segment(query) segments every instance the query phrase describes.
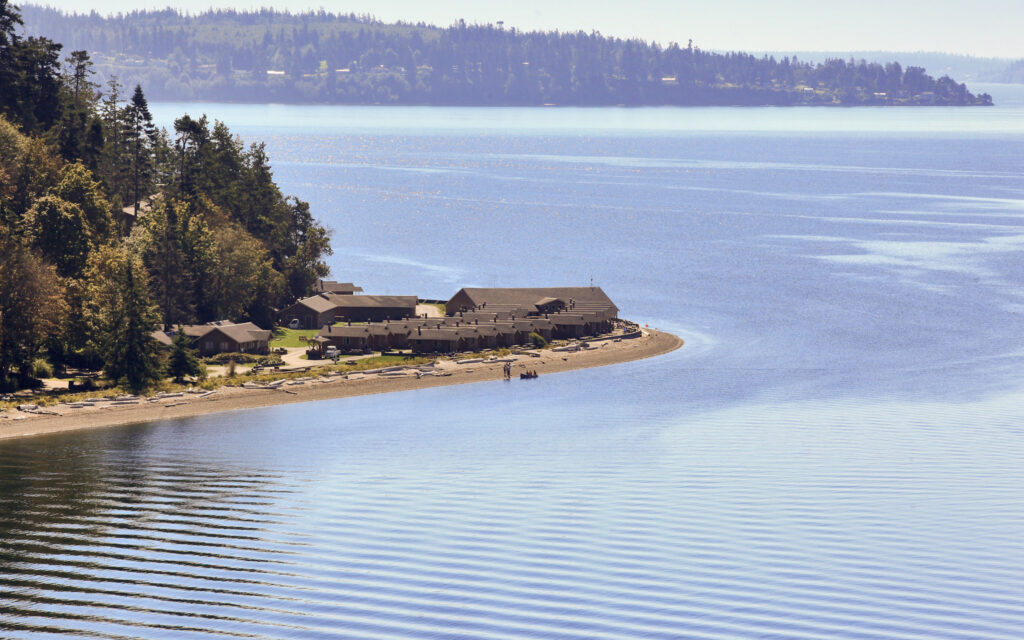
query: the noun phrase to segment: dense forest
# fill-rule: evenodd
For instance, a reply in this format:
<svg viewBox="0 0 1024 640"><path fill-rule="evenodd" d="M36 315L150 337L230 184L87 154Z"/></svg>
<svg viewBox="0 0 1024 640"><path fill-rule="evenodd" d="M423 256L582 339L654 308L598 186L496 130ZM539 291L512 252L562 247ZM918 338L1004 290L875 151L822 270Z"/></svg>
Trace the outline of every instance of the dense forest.
<svg viewBox="0 0 1024 640"><path fill-rule="evenodd" d="M257 12L211 11L190 17L173 10L134 12L107 17L96 14L67 14L50 8L24 7L27 32L67 42L70 48L89 51L101 78L118 77L127 85L142 84L154 99L359 104L490 105L959 105L992 104L989 95L972 95L965 86L945 76L936 80L919 67L836 59L813 65L793 57L754 56L742 53L719 54L673 43L668 46L603 36L599 33L524 32L498 25L468 25L461 21L445 29L421 24L383 24L369 17L318 12L292 14L266 9Z"/></svg>
<svg viewBox="0 0 1024 640"><path fill-rule="evenodd" d="M274 183L267 155L259 143L246 147L221 123L182 115L169 131L155 128L142 87L127 92L113 79L101 91L94 79L94 64L83 49L64 56L61 45L46 38L22 36L19 9L0 0L0 254L0 387L9 388L31 384L42 357L46 366L103 369L109 378L135 389L161 375L161 362L150 334L158 326L221 320L250 320L269 328L276 307L310 292L315 280L328 274L323 256L330 253L327 231L312 217L307 203L283 195Z"/></svg>
<svg viewBox="0 0 1024 640"><path fill-rule="evenodd" d="M886 51L882 50L844 51L804 51L771 51L765 52L778 58L797 56L806 60L848 59L865 60L869 63L875 62L883 65L894 60L899 60L904 67L915 66L924 68L932 75L938 77L944 75L969 83L996 83L1005 82L1006 73L1015 65L1023 61L1015 58L984 57L951 53L919 51Z"/></svg>

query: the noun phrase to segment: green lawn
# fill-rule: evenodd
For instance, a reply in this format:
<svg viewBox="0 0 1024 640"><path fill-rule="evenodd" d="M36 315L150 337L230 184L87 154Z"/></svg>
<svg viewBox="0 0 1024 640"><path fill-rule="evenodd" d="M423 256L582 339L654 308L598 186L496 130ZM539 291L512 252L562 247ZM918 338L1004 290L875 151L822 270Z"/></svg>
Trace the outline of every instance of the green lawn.
<svg viewBox="0 0 1024 640"><path fill-rule="evenodd" d="M318 334L318 330L311 330L291 329L279 327L274 329L273 336L270 342L271 349L282 347L287 348L306 347L307 343L299 339L302 338L311 338Z"/></svg>

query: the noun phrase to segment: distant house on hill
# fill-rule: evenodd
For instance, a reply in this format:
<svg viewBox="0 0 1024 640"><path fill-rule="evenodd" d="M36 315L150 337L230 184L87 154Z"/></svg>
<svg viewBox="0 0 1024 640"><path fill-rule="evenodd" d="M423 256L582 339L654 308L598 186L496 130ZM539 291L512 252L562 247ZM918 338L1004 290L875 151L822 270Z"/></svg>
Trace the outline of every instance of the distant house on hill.
<svg viewBox="0 0 1024 640"><path fill-rule="evenodd" d="M162 194L158 193L149 196L140 200L137 211L133 203L126 206L121 209L121 218L120 222L123 228L128 232L138 220L152 211L154 204L162 198Z"/></svg>
<svg viewBox="0 0 1024 640"><path fill-rule="evenodd" d="M273 332L261 329L251 322L237 324L225 320L202 325L184 325L179 328L191 339L193 347L197 349L201 356L208 356L220 353L249 353L264 354L269 352L269 342ZM151 335L162 344L170 345L176 329L168 331L158 330Z"/></svg>

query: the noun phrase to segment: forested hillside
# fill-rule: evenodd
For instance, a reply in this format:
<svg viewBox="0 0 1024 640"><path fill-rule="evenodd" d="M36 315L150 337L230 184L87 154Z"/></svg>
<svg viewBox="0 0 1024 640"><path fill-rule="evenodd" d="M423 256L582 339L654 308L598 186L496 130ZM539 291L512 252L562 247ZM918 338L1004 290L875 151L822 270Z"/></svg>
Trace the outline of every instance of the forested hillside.
<svg viewBox="0 0 1024 640"><path fill-rule="evenodd" d="M102 368L113 381L123 380L133 388L159 374L150 333L158 326L226 319L251 320L269 328L275 307L310 292L315 280L328 274L323 258L330 252L327 231L311 217L308 204L279 192L262 145L245 146L225 125L186 115L175 121L172 132L155 128L142 87L126 92L113 80L100 90L94 81L93 64L86 52L78 49L65 56L60 44L44 38L22 37L18 8L0 0L0 255L0 388L30 384L40 356L56 367Z"/></svg>
<svg viewBox="0 0 1024 640"><path fill-rule="evenodd" d="M883 64L897 59L905 66L915 66L924 68L933 76L947 75L967 83L986 83L1001 82L1007 70L1013 65L1022 61L1009 58L985 57L948 53L917 51L913 52L879 51L803 51L772 51L766 52L778 58L796 56L807 61L819 61L838 58L862 60Z"/></svg>
<svg viewBox="0 0 1024 640"><path fill-rule="evenodd" d="M811 65L795 58L711 53L690 45L664 45L606 37L596 33L523 32L497 25L468 25L462 22L446 28L405 24L384 24L365 17L318 12L293 15L269 10L254 12L217 11L189 17L171 9L103 17L95 13L69 15L52 9L26 6L26 29L32 34L62 40L71 48L89 51L102 77L117 76L125 85L143 84L151 98L166 100L274 101L368 104L503 105L854 105L869 104L956 105L991 104L989 95L972 96L965 86L947 77L933 79L923 68L837 59Z"/></svg>

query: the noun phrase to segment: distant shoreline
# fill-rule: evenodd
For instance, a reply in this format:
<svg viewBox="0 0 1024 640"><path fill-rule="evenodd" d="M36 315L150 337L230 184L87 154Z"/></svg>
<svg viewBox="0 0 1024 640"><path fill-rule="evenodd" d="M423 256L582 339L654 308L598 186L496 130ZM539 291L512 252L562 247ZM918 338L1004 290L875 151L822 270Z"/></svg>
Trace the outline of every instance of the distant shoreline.
<svg viewBox="0 0 1024 640"><path fill-rule="evenodd" d="M504 361L461 364L443 360L439 369L446 375L423 376L401 375L390 377L378 375L360 376L354 379L318 378L299 385L282 386L275 389L250 389L239 387L223 387L203 398L194 396L99 409L76 409L56 407L60 415L26 415L24 419L0 419L0 441L74 431L186 418L222 412L349 397L500 380L504 377ZM519 380L519 374L528 370L544 375L568 371L623 363L663 355L684 346L683 340L670 333L646 329L640 338L593 343L594 349L571 352L542 351L540 357L518 356L512 364L512 384L532 384L531 380Z"/></svg>
<svg viewBox="0 0 1024 640"><path fill-rule="evenodd" d="M884 104L861 103L851 104L821 103L802 103L780 104L758 103L670 104L453 104L431 103L353 103L319 102L248 101L196 98L190 99L155 97L150 104L186 105L195 104L210 104L272 106L361 107L386 108L425 108L506 109L618 109L629 110L666 108L671 109L740 108L748 109L767 108L799 108L846 109L869 108L936 108L991 107L998 105L994 102L983 104L928 104L918 103Z"/></svg>

